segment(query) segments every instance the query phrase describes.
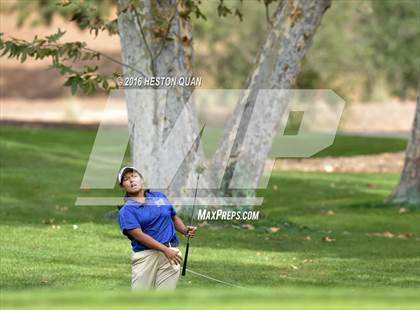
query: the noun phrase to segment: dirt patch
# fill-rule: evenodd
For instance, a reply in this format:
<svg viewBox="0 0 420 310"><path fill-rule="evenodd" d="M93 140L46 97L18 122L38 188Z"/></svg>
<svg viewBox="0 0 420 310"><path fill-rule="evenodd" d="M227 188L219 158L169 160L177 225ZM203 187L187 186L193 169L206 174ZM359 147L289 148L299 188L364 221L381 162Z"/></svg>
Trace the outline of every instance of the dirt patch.
<svg viewBox="0 0 420 310"><path fill-rule="evenodd" d="M331 157L308 159L278 159L275 164L275 170L280 171L303 171L308 172L312 171L332 173L333 172L366 172L389 173L401 173L404 161L404 155L403 151L398 153L385 153L374 155L367 155L344 157Z"/></svg>

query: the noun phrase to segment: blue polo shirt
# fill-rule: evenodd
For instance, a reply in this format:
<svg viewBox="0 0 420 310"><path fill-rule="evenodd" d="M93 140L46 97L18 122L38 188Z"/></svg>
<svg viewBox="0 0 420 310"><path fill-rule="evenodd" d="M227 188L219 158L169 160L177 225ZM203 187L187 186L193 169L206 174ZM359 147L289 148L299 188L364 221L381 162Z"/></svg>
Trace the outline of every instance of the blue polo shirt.
<svg viewBox="0 0 420 310"><path fill-rule="evenodd" d="M135 253L149 248L131 237L127 232L129 230L139 228L145 233L161 243L166 243L170 242L176 246L179 242L176 233L175 227L172 218L176 213L174 208L163 193L146 191L145 196L145 202L141 203L129 197L126 202L119 211L119 224L122 231L131 241L132 248Z"/></svg>

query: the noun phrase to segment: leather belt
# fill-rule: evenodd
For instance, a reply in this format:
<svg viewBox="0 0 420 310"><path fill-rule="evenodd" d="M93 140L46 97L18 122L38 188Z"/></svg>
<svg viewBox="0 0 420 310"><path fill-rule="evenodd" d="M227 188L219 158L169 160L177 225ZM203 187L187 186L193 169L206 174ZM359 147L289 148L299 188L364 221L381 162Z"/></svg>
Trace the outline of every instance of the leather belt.
<svg viewBox="0 0 420 310"><path fill-rule="evenodd" d="M176 242L166 242L168 243L163 243L163 245L165 245L167 247L177 247L178 245L178 243Z"/></svg>

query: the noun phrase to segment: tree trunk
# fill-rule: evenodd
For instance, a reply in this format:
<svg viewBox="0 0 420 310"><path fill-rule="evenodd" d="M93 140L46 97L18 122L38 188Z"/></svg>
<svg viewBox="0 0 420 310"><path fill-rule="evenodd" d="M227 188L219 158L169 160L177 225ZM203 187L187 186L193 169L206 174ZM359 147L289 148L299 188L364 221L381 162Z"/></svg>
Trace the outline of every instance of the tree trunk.
<svg viewBox="0 0 420 310"><path fill-rule="evenodd" d="M177 4L177 0L164 0L160 1L146 0L139 0L136 5L130 6L128 0L119 0L119 9L121 13L118 22L123 62L143 72L149 77L192 77L192 44L191 25L189 21L180 17L181 4ZM187 113L188 119L185 123L187 135L180 139L182 143L170 151L171 160L161 160L159 169L150 165L146 165L154 160L166 139L177 118L192 94L193 88L179 86L166 89L156 89L145 92L138 89L128 89L124 92L127 104L129 121L131 149L133 164L141 170L145 177L147 184L158 184L168 175L174 161L182 159L189 148L194 138L192 133L199 131L195 110L191 110ZM183 186L192 181L190 175L192 161L183 164L167 191L169 195L179 197ZM140 76L135 72L124 67L124 76ZM200 147L199 155L203 154Z"/></svg>
<svg viewBox="0 0 420 310"><path fill-rule="evenodd" d="M253 195L263 172L265 162L278 126L285 110L286 102L275 104L265 104L253 115L257 95L260 89L288 89L292 88L299 73L302 61L311 44L311 42L325 12L331 4L331 0L287 0L280 4L274 15L271 29L257 59L254 70L248 79L247 86L248 91L244 92L226 128L223 141L216 153L212 165L213 177L223 175L222 190L226 196L237 196L241 197ZM259 117L258 126L247 132L251 117ZM228 160L227 169L222 165ZM245 137L250 144L244 145Z"/></svg>
<svg viewBox="0 0 420 310"><path fill-rule="evenodd" d="M415 116L410 138L406 151L404 165L400 181L390 199L390 202L397 203L403 203L414 204L420 206L420 82L419 85Z"/></svg>
<svg viewBox="0 0 420 310"><path fill-rule="evenodd" d="M288 89L292 87L300 69L301 64L323 15L330 4L330 0L313 1L309 0L289 0L281 2L274 16L272 27L257 59L256 66L249 78L247 84L248 89L240 100L225 132L225 136L210 165L209 172L200 179L201 186L206 183L213 185L218 176L223 176L223 195L229 195L229 184L235 172L244 175L248 188L254 188L262 174L264 163L271 145L272 138L284 112L285 105L266 105L260 112L262 124L253 135L253 140L259 142L248 146L247 153L242 152L247 129L254 106L255 99L260 89ZM132 8L126 9L129 2L125 0L119 0L119 8L122 12L119 16L119 31L121 42L123 62L138 69L150 76L191 76L192 48L191 24L179 16L179 8L175 0L156 1L148 0L140 1L134 12ZM192 133L198 132L198 123L195 111L191 108L186 125L191 136L185 136L181 145L171 150L171 160L161 161L160 174L144 163L152 161L156 153L163 143L192 92L193 88L177 87L155 93L146 93L154 103L144 101L145 94L137 90L126 90L125 94L128 108L129 128L133 128L134 135L131 136L133 163L146 175L146 180L153 184L166 176L176 158L181 158L193 139ZM185 162L179 170L168 192L176 197L182 196L182 187L194 188L194 163L204 158L200 144L197 156ZM155 37L156 25L165 24L164 20L168 21L166 39ZM134 72L124 67L124 76L134 76ZM237 196L246 196L250 193L242 189ZM202 191L201 195L213 195L215 191ZM245 163L239 170L237 162ZM139 114L143 114L142 121L139 121ZM225 165L229 158L226 173Z"/></svg>

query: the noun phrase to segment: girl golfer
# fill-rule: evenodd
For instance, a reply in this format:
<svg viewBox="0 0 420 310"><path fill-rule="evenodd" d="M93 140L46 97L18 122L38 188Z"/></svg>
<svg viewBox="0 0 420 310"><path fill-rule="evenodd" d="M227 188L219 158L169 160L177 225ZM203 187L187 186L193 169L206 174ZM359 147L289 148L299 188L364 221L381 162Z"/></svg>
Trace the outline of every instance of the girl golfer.
<svg viewBox="0 0 420 310"><path fill-rule="evenodd" d="M154 192L144 189L144 181L142 176L135 167L123 167L119 173L118 178L119 184L126 192L124 205L119 209L119 224L122 231L129 239L133 250L132 259L132 289L148 289L152 288L163 289L175 289L180 273L180 266L182 259L178 246L179 242L175 231L194 238L196 227L190 226L185 226L181 219L177 216L174 208L162 192Z"/></svg>

